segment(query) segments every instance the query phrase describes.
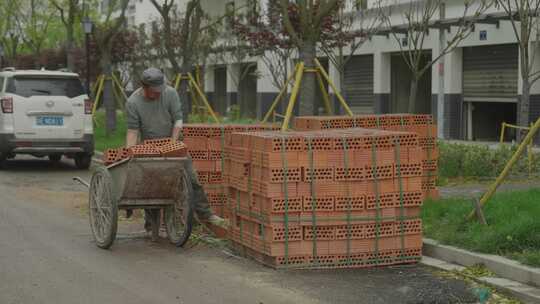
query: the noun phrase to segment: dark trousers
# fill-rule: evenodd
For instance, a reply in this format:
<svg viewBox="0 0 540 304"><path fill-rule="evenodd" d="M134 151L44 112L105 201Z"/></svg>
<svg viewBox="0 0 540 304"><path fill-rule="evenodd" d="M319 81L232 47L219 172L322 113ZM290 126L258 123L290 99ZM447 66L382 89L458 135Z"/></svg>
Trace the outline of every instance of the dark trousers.
<svg viewBox="0 0 540 304"><path fill-rule="evenodd" d="M193 164L190 156L186 163L185 168L192 185L192 204L199 220L205 220L209 218L212 214L207 197L201 185L198 180L196 172L193 168ZM145 210L145 227L151 223L150 212L147 210Z"/></svg>

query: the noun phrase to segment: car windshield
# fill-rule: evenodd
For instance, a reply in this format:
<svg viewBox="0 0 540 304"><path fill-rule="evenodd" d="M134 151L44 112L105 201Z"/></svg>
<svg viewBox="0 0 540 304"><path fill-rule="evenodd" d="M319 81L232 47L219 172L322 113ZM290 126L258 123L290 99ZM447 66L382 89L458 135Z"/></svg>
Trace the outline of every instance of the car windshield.
<svg viewBox="0 0 540 304"><path fill-rule="evenodd" d="M76 97L84 94L84 89L79 79L74 77L56 77L30 76L16 76L10 80L6 91L23 97L40 96L66 96L70 98Z"/></svg>

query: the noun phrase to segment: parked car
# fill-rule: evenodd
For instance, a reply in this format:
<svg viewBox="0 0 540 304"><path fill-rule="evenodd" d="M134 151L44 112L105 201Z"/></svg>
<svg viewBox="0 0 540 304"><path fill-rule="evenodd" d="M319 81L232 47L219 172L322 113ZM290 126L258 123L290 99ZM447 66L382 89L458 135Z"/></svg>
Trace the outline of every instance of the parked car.
<svg viewBox="0 0 540 304"><path fill-rule="evenodd" d="M51 162L58 162L64 156L74 159L77 168L86 169L90 166L94 148L94 140L92 118L92 109L93 103L86 93L77 74L68 72L41 70L17 70L13 68L4 68L0 73L0 163L19 154L27 154L39 157L48 157Z"/></svg>

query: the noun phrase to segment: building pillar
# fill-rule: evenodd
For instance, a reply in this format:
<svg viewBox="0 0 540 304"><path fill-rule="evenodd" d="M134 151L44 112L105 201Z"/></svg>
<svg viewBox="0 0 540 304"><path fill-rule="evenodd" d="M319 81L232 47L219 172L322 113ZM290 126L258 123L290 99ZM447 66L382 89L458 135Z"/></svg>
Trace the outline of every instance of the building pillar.
<svg viewBox="0 0 540 304"><path fill-rule="evenodd" d="M203 78L202 82L204 87L203 89L210 104L212 105L216 104L214 102L215 83L215 79L214 66L206 66L204 70ZM217 109L213 109L214 111Z"/></svg>
<svg viewBox="0 0 540 304"><path fill-rule="evenodd" d="M389 53L375 52L373 55L374 64L373 68L374 74L373 73L374 81L373 87L374 93L374 112L377 114L389 113L391 111L390 106L391 78L391 54Z"/></svg>
<svg viewBox="0 0 540 304"><path fill-rule="evenodd" d="M463 55L462 48L455 48L454 50L444 56L444 105L442 111L438 112L442 114L442 122L438 127L442 129L439 132L441 138L459 139L464 138L465 130L462 130L464 125L463 119L467 117L463 117L463 98L462 83Z"/></svg>
<svg viewBox="0 0 540 304"><path fill-rule="evenodd" d="M240 70L241 64L228 64L227 67L227 109L234 105L238 104L238 91L240 76Z"/></svg>
<svg viewBox="0 0 540 304"><path fill-rule="evenodd" d="M534 123L540 116L540 81L537 81L531 85L530 89L529 112L529 123ZM540 71L540 48L535 48L534 43L531 43L529 49L529 55L532 59L533 55L535 59L533 63L532 70L529 72L534 73ZM519 94L521 97L522 87L522 83L520 73L522 72L518 69L518 88ZM536 138L540 138L538 135ZM519 67L522 66L518 64Z"/></svg>

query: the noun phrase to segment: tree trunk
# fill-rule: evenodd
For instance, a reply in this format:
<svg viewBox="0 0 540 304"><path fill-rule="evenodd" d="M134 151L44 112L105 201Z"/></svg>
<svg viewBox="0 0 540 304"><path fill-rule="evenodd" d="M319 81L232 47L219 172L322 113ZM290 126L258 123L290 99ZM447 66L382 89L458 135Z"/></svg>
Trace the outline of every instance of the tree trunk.
<svg viewBox="0 0 540 304"><path fill-rule="evenodd" d="M192 102L190 98L188 90L189 88L189 82L186 80L181 80L179 88L179 96L182 103L183 118L184 122L188 122L189 118L189 115L192 111ZM187 76L188 73L191 73L191 68L192 66L190 62L184 62L181 67L180 72L183 76ZM192 92L195 93L197 92Z"/></svg>
<svg viewBox="0 0 540 304"><path fill-rule="evenodd" d="M413 77L412 79L411 77L410 90L408 108L408 113L412 113L411 114L415 113L417 97L418 81L419 80L415 77Z"/></svg>
<svg viewBox="0 0 540 304"><path fill-rule="evenodd" d="M529 123L530 93L530 82L528 77L522 77L522 93L521 98L519 103L518 122L519 125L525 127L529 127ZM518 129L517 136L517 141L520 142L523 138L522 133Z"/></svg>
<svg viewBox="0 0 540 304"><path fill-rule="evenodd" d="M73 27L67 27L66 46L66 66L69 71L74 71L75 69L75 60L73 52L74 40L74 34Z"/></svg>
<svg viewBox="0 0 540 304"><path fill-rule="evenodd" d="M304 116L315 115L315 104L317 85L317 81L315 73L304 73L300 89L299 96L299 115ZM311 69L316 67L314 61L316 58L316 43L309 41L304 41L303 47L299 49L299 57L304 63L306 68Z"/></svg>
<svg viewBox="0 0 540 304"><path fill-rule="evenodd" d="M116 106L114 97L113 93L112 72L112 65L111 58L110 54L106 52L101 52L101 67L102 71L106 78L104 82L103 92L102 98L106 113L106 131L107 137L116 131ZM110 49L109 47L104 49Z"/></svg>

